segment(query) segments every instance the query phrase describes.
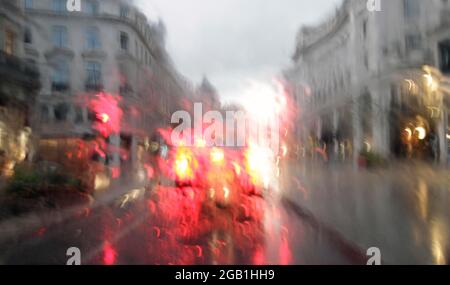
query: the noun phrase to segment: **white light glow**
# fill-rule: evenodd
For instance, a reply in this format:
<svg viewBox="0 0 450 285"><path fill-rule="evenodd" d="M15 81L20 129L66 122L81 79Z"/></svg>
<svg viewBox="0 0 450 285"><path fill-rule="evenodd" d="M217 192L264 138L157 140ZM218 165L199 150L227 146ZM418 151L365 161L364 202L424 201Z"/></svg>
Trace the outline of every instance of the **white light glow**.
<svg viewBox="0 0 450 285"><path fill-rule="evenodd" d="M286 104L286 99L280 91L280 86L275 86L265 83L257 82L253 81L248 88L244 90L242 94L243 100L243 104L246 110L251 117L255 120L266 120L271 119L278 115L284 108Z"/></svg>

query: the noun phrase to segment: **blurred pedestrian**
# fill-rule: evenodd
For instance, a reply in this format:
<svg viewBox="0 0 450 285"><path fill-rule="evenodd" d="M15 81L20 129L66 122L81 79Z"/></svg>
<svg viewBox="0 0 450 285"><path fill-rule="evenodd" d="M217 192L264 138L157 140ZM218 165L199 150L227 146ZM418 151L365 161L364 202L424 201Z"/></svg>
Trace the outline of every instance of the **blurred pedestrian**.
<svg viewBox="0 0 450 285"><path fill-rule="evenodd" d="M429 140L431 152L432 160L435 164L438 160L438 155L439 157L438 150L438 138L434 132L431 132L429 135Z"/></svg>

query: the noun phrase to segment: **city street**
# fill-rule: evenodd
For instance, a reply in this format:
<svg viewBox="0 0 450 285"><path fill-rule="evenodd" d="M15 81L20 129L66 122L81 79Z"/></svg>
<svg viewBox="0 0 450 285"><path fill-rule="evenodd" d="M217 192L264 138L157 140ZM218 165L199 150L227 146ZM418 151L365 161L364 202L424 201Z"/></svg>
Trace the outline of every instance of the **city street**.
<svg viewBox="0 0 450 285"><path fill-rule="evenodd" d="M381 251L383 262L387 264L448 264L450 251L449 237L450 231L450 210L448 206L450 199L450 188L449 169L434 167L427 164L409 161L411 162L393 162L388 168L369 171L365 170L356 170L350 165L341 165L337 167L332 165L311 167L304 165L291 168L292 178L286 196L300 205L324 224L329 226L341 233L346 240L350 240L361 248L378 247Z"/></svg>
<svg viewBox="0 0 450 285"><path fill-rule="evenodd" d="M329 166L304 167L300 165L290 168L290 174L297 173L290 186L281 187L280 191L266 194L263 198L256 196L243 198L238 210L197 203L194 197L201 193L189 188L162 187L121 208L116 199L94 204L92 208L83 209L54 224L27 226L28 231L9 241L2 240L1 262L5 264L63 264L67 261L66 250L71 247L77 247L81 250L83 264L366 264L366 250L370 247L377 247L381 249L383 264L447 264L449 251L448 239L450 220L450 214L447 205L449 198L448 169L432 170L429 166L399 164L386 169L356 172L350 166L337 168ZM7 237L3 231L0 236Z"/></svg>
<svg viewBox="0 0 450 285"><path fill-rule="evenodd" d="M86 209L86 214L70 216L63 220L47 227L43 225L27 226L32 232L21 233L22 238L1 242L1 263L6 264L65 264L67 260L66 250L74 246L80 249L82 256L82 264L356 264L363 264L365 257L350 244L338 239L309 218L304 216L296 207L282 201L274 196L247 198L244 211L254 211L247 217L234 215L231 209L215 207L200 209L186 195L187 189L168 188L161 190L161 196L136 201L126 210L112 205L97 205L91 210ZM1 232L0 236L5 237L5 232Z"/></svg>
<svg viewBox="0 0 450 285"><path fill-rule="evenodd" d="M450 1L438 0L264 0L0 0L0 265L144 265L450 265Z"/></svg>

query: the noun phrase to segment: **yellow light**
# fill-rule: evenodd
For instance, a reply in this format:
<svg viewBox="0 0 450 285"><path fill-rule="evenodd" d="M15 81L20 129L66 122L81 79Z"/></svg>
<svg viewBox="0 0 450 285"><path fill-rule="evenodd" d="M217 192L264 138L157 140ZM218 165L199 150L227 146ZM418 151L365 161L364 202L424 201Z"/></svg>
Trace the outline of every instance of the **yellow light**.
<svg viewBox="0 0 450 285"><path fill-rule="evenodd" d="M215 189L214 188L210 188L209 193L210 198L213 199L215 196Z"/></svg>
<svg viewBox="0 0 450 285"><path fill-rule="evenodd" d="M179 149L176 156L175 165L175 172L178 178L183 179L187 179L185 178L192 179L194 175L192 167L193 159L192 155L187 149L183 148L179 148Z"/></svg>
<svg viewBox="0 0 450 285"><path fill-rule="evenodd" d="M286 145L284 145L281 147L282 151L282 156L285 157L287 155L288 151L288 149Z"/></svg>
<svg viewBox="0 0 450 285"><path fill-rule="evenodd" d="M99 119L104 123L107 123L108 122L110 118L108 114L104 113L103 113L99 115Z"/></svg>
<svg viewBox="0 0 450 285"><path fill-rule="evenodd" d="M203 139L197 139L195 142L195 146L198 147L203 148L201 147L206 147L206 141Z"/></svg>
<svg viewBox="0 0 450 285"><path fill-rule="evenodd" d="M5 177L12 177L14 174L14 168L16 164L16 162L12 160L9 160L5 162L3 166L2 173Z"/></svg>
<svg viewBox="0 0 450 285"><path fill-rule="evenodd" d="M127 194L126 193L123 197L120 207L121 208L123 208L130 199L129 195Z"/></svg>
<svg viewBox="0 0 450 285"><path fill-rule="evenodd" d="M428 87L431 87L433 83L433 79L431 75L429 74L425 74L424 76L427 81Z"/></svg>
<svg viewBox="0 0 450 285"><path fill-rule="evenodd" d="M367 152L371 152L372 148L372 146L369 141L364 141L364 144L366 148Z"/></svg>
<svg viewBox="0 0 450 285"><path fill-rule="evenodd" d="M405 79L405 80L408 84L408 90L411 91L412 91L415 86L415 84L413 80L409 79Z"/></svg>
<svg viewBox="0 0 450 285"><path fill-rule="evenodd" d="M274 170L275 164L272 153L270 149L250 144L249 149L245 152L246 162L246 169L251 178L253 183L258 184L268 184L267 181L276 174Z"/></svg>
<svg viewBox="0 0 450 285"><path fill-rule="evenodd" d="M226 201L228 199L230 194L230 191L227 187L223 187L224 197Z"/></svg>
<svg viewBox="0 0 450 285"><path fill-rule="evenodd" d="M145 189L141 188L137 188L139 189L134 189L130 191L130 194L129 192L131 198L134 199L134 200L139 198L145 191Z"/></svg>
<svg viewBox="0 0 450 285"><path fill-rule="evenodd" d="M96 191L100 191L105 189L109 187L110 185L110 181L109 177L105 174L104 173L100 173L95 175L94 188Z"/></svg>
<svg viewBox="0 0 450 285"><path fill-rule="evenodd" d="M211 159L212 162L218 164L222 163L224 160L224 154L223 150L217 148L213 148L210 153Z"/></svg>
<svg viewBox="0 0 450 285"><path fill-rule="evenodd" d="M423 221L427 221L429 209L428 211L429 200L428 189L426 182L422 179L421 178L418 182L418 187L416 195L418 200L418 205L420 216Z"/></svg>
<svg viewBox="0 0 450 285"><path fill-rule="evenodd" d="M232 162L232 164L234 168L237 175L240 175L241 173L241 168L238 163L234 162Z"/></svg>
<svg viewBox="0 0 450 285"><path fill-rule="evenodd" d="M415 127L415 130L418 134L418 139L420 140L424 140L426 137L426 132L425 128L421 127L417 127L416 129Z"/></svg>
<svg viewBox="0 0 450 285"><path fill-rule="evenodd" d="M436 91L438 89L439 85L439 83L433 79L432 75L430 74L425 74L423 75L426 80L427 84L427 87L432 91Z"/></svg>
<svg viewBox="0 0 450 285"><path fill-rule="evenodd" d="M406 128L405 131L408 135L407 139L410 140L411 140L412 136L412 132L410 128Z"/></svg>
<svg viewBox="0 0 450 285"><path fill-rule="evenodd" d="M178 175L182 177L184 177L187 171L189 166L189 163L187 159L188 158L182 157L176 161L176 170Z"/></svg>
<svg viewBox="0 0 450 285"><path fill-rule="evenodd" d="M431 246L434 262L437 265L442 265L446 264L446 252L445 247L446 249L448 237L444 229L446 229L445 228L440 220L434 221L436 222L431 223L431 230L430 234L431 242Z"/></svg>

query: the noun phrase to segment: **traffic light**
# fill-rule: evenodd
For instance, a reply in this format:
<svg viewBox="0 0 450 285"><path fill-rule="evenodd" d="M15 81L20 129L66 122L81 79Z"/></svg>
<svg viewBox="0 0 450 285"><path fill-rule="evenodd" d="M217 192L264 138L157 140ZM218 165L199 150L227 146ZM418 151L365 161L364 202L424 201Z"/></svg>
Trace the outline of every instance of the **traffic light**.
<svg viewBox="0 0 450 285"><path fill-rule="evenodd" d="M112 134L119 133L120 131L121 123L123 112L119 105L121 98L104 92L102 92L95 95L95 98L91 99L89 103L89 107L95 116L93 123L93 128L99 132L105 138Z"/></svg>

